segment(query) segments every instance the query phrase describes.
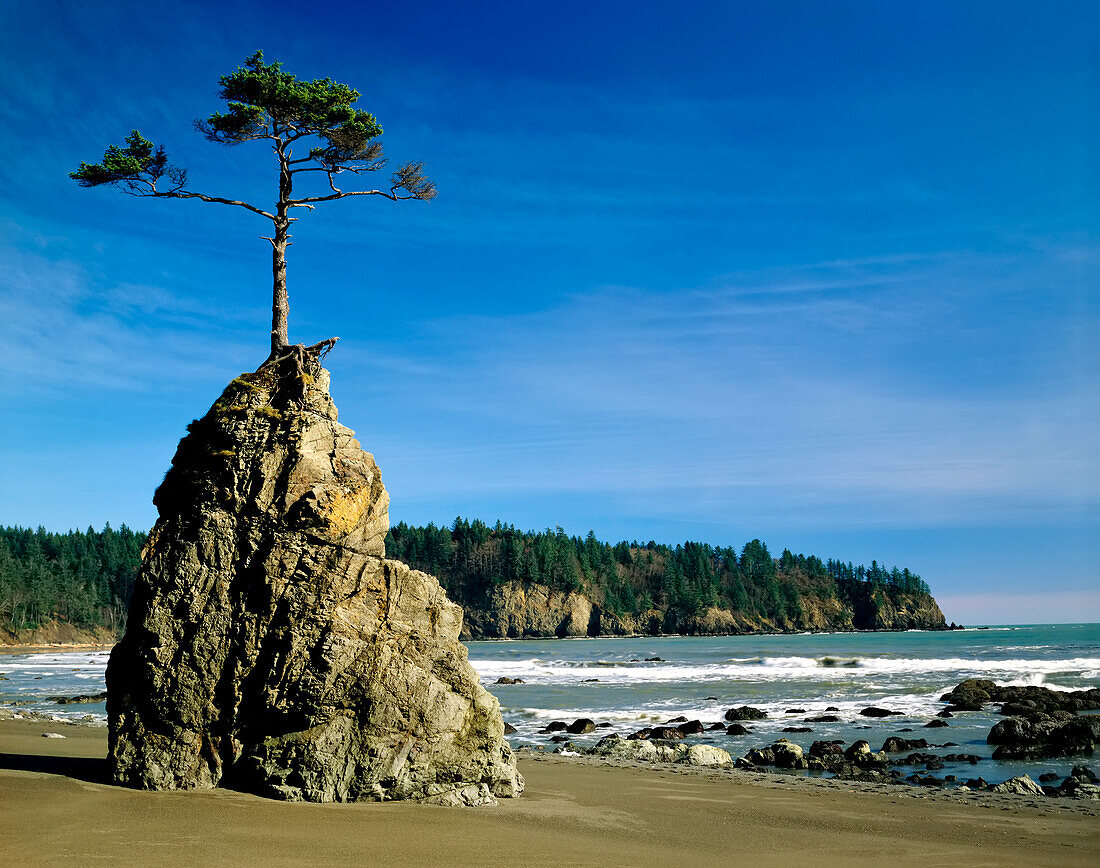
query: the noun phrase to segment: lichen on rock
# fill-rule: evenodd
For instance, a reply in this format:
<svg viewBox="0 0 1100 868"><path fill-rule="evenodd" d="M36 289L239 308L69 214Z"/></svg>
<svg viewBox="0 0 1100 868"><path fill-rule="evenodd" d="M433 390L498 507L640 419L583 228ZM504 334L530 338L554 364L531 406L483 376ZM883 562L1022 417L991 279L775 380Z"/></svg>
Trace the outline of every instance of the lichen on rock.
<svg viewBox="0 0 1100 868"><path fill-rule="evenodd" d="M461 644L462 608L448 600L436 578L384 557L389 501L375 460L337 420L326 371L315 363L303 378L293 368L270 364L234 380L203 418L192 423L154 500L160 514L144 552L125 636L112 652L107 673L110 758L116 782L144 789L180 789L228 786L287 800L330 801L409 799L440 804L475 805L519 794L523 789L496 700L481 686Z"/></svg>

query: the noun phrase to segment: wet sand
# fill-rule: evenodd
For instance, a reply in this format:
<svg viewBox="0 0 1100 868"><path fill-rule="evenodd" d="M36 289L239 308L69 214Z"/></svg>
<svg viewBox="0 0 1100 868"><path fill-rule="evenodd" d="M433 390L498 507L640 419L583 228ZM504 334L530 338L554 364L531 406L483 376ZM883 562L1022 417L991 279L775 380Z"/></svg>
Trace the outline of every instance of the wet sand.
<svg viewBox="0 0 1100 868"><path fill-rule="evenodd" d="M5 865L397 865L574 865L578 866L705 865L1095 865L1100 846L1100 821L1093 806L1044 804L1006 797L972 805L941 795L931 798L861 791L839 783L828 786L791 778L683 773L673 767L626 768L553 757L524 757L520 765L529 785L524 796L490 808L452 809L398 803L327 805L276 802L225 790L164 793L137 792L106 783L105 728L9 720L0 722L0 857ZM42 732L61 732L66 739L44 739Z"/></svg>

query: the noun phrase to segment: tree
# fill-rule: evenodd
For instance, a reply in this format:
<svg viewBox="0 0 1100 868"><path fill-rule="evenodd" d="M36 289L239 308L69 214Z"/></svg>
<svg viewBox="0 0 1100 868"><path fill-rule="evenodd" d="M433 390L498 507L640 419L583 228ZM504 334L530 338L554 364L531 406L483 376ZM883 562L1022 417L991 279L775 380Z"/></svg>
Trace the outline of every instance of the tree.
<svg viewBox="0 0 1100 868"><path fill-rule="evenodd" d="M84 187L112 186L131 196L190 199L241 207L273 222L273 236L263 236L272 246L273 294L272 298L271 361L289 350L286 251L291 242L290 226L300 218L290 215L295 208L313 209L316 203L356 196L380 196L393 201L412 199L427 200L435 197L434 184L422 175L423 163L404 163L392 175L389 189L346 190L336 185L337 178L344 173L359 175L378 171L386 165L381 142L382 128L371 113L353 106L361 93L328 78L303 81L281 70L281 62L264 63L262 51L256 51L234 72L220 77L220 97L228 103L228 111L194 121L195 128L212 142L232 147L248 142L269 141L278 163L278 197L274 207L266 208L235 199L209 195L188 189L188 172L169 163L164 146L156 146L135 128L121 146L109 145L100 163L82 163L70 176ZM306 173L321 173L328 187L315 195L295 195L295 178ZM300 139L312 144L306 154L294 159L292 147ZM309 349L328 349L335 338Z"/></svg>

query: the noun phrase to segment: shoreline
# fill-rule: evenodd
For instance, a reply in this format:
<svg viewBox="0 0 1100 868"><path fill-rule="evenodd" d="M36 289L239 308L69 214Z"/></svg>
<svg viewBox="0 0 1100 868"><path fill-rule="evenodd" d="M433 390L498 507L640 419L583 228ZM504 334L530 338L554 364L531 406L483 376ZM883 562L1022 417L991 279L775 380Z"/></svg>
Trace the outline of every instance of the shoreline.
<svg viewBox="0 0 1100 868"><path fill-rule="evenodd" d="M944 865L964 863L1010 865L1090 865L1100 844L1099 803L1030 804L1027 797L1002 795L970 800L898 785L877 793L875 785L821 781L778 774L746 773L519 753L520 766L529 783L523 796L483 808L441 808L405 803L308 804L274 801L232 791L144 792L106 783L106 729L53 722L0 721L0 810L8 821L0 827L0 852L11 865L97 860L134 864L192 865L197 864L274 865L312 863L420 865L722 865L737 861L771 865L810 861L823 865ZM65 739L42 738L42 732L61 732Z"/></svg>

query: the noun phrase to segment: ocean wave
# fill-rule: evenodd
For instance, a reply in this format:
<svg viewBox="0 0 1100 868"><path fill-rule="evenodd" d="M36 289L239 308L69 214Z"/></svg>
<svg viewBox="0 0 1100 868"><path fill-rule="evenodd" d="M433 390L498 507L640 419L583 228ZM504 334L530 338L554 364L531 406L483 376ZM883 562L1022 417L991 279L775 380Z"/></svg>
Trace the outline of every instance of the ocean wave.
<svg viewBox="0 0 1100 868"><path fill-rule="evenodd" d="M1083 657L1039 660L1029 659L978 660L957 657L931 658L898 657L826 658L777 656L711 663L662 662L645 666L629 665L608 666L606 661L470 660L482 678L493 679L504 676L545 683L582 681L587 678L598 678L600 683L658 683L690 680L698 682L728 680L778 681L783 680L834 681L848 673L860 678L878 675L908 676L947 675L959 680L969 677L985 677L994 680L1053 686L1044 680L1052 675L1086 678L1100 669L1100 658Z"/></svg>

